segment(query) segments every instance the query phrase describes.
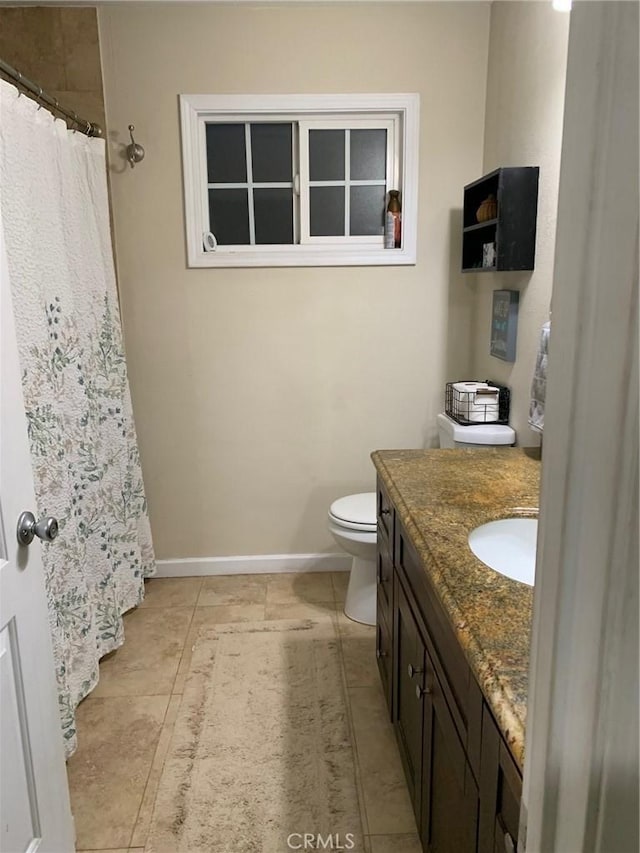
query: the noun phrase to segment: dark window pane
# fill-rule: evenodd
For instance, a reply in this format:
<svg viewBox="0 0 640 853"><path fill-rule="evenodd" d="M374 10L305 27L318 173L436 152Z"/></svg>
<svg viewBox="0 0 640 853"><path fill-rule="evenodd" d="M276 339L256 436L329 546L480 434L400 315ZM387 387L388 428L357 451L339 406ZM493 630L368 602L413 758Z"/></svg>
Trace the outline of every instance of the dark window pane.
<svg viewBox="0 0 640 853"><path fill-rule="evenodd" d="M249 245L249 226L247 189L217 189L209 191L209 206L210 224L209 229L215 236L220 245Z"/></svg>
<svg viewBox="0 0 640 853"><path fill-rule="evenodd" d="M283 123L260 123L251 125L251 142L253 182L292 182L292 125Z"/></svg>
<svg viewBox="0 0 640 853"><path fill-rule="evenodd" d="M381 235L385 232L383 228L384 220L386 186L352 186L350 190L350 235Z"/></svg>
<svg viewBox="0 0 640 853"><path fill-rule="evenodd" d="M309 130L309 161L310 181L345 180L345 132L341 130Z"/></svg>
<svg viewBox="0 0 640 853"><path fill-rule="evenodd" d="M255 188L254 193L255 236L256 244L293 244L293 215L292 190L281 188Z"/></svg>
<svg viewBox="0 0 640 853"><path fill-rule="evenodd" d="M386 178L386 130L371 129L359 130L353 129L350 134L350 179L355 180L373 180Z"/></svg>
<svg viewBox="0 0 640 853"><path fill-rule="evenodd" d="M247 181L246 166L245 128L243 124L208 124L206 126L206 136L208 179L208 183L238 183Z"/></svg>
<svg viewBox="0 0 640 853"><path fill-rule="evenodd" d="M310 187L310 236L345 236L344 195L344 187Z"/></svg>

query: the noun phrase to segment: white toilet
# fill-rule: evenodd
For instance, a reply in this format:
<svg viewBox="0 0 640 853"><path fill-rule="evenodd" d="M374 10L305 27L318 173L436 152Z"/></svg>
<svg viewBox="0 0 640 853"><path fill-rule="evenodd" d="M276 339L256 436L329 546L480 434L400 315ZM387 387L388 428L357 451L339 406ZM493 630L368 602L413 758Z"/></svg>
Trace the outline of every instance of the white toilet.
<svg viewBox="0 0 640 853"><path fill-rule="evenodd" d="M376 552L377 530L376 493L370 492L346 496L338 499L331 504L328 515L328 526L337 543L353 557L344 611L347 616L354 621L370 625L376 625Z"/></svg>
<svg viewBox="0 0 640 853"><path fill-rule="evenodd" d="M328 515L328 526L337 543L353 558L344 611L346 616L355 621L369 625L376 625L376 560L377 522L376 492L348 495L332 502ZM440 448L494 446L506 446L515 444L516 433L509 425L485 424L462 426L444 414L438 414L437 419Z"/></svg>

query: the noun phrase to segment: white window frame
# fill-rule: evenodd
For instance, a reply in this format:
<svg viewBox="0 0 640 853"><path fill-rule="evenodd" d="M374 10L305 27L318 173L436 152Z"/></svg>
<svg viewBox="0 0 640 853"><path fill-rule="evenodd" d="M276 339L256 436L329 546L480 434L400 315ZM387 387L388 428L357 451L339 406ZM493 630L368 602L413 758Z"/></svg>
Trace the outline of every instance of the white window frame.
<svg viewBox="0 0 640 853"><path fill-rule="evenodd" d="M419 95L412 93L393 94L273 95L180 95L187 259L189 267L262 267L410 265L416 263L418 192ZM287 120L327 127L332 120L341 126L365 126L370 121L376 128L386 121L393 124L397 143L394 147L393 163L388 164L388 178L393 177L394 185L387 188L400 189L402 203L402 247L397 249L383 249L380 238L305 238L304 226L301 231L301 242L293 245L218 246L212 251L205 251L203 239L209 223L205 134L206 121L237 121L238 122ZM341 116L345 117L345 125L340 125Z"/></svg>

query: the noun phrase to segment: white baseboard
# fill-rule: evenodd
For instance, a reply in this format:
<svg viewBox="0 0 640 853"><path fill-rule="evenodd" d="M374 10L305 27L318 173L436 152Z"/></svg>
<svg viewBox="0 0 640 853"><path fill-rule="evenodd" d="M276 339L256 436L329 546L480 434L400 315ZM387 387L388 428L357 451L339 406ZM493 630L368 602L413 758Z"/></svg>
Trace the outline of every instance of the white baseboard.
<svg viewBox="0 0 640 853"><path fill-rule="evenodd" d="M201 558L161 560L156 561L156 577L181 577L273 573L346 571L351 569L352 558L347 553L319 554L287 554Z"/></svg>

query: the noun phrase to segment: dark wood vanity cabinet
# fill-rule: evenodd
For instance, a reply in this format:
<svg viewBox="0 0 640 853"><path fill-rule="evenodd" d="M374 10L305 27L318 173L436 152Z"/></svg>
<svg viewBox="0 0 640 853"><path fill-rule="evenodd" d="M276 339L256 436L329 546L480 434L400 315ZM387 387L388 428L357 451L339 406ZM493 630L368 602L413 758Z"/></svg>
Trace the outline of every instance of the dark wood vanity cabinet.
<svg viewBox="0 0 640 853"><path fill-rule="evenodd" d="M377 494L377 568L376 572L377 588L376 649L377 661L387 705L391 714L392 702L392 674L393 652L392 638L393 620L393 548L395 515L385 489L378 483Z"/></svg>
<svg viewBox="0 0 640 853"><path fill-rule="evenodd" d="M521 778L435 592L409 537L388 499L384 486L378 483L378 603L376 652L384 690L395 732L424 853L510 853L509 843L517 841Z"/></svg>

